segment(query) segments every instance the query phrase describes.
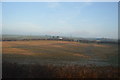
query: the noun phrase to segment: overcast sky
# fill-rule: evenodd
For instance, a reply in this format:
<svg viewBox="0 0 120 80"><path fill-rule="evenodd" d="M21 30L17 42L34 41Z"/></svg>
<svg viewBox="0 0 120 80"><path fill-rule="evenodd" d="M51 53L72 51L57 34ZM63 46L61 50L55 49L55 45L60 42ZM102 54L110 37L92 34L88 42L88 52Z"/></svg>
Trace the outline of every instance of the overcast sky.
<svg viewBox="0 0 120 80"><path fill-rule="evenodd" d="M96 38L100 37L109 38L117 38L118 36L118 3L116 2L17 2L9 2L5 3L2 3L2 11L3 15L2 16L3 26L2 30L3 34L9 34L36 35L55 35L66 36L85 37L89 37Z"/></svg>

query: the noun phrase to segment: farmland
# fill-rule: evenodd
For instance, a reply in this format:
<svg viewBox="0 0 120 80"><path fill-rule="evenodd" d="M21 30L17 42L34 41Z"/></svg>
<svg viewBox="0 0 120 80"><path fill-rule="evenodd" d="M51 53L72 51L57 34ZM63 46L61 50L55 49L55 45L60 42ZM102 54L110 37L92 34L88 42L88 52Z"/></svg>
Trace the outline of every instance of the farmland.
<svg viewBox="0 0 120 80"><path fill-rule="evenodd" d="M117 77L117 72L118 60L118 46L115 44L106 44L88 43L83 43L71 41L66 41L48 40L31 40L29 41L4 41L2 42L3 64L3 73L8 73L12 71L9 70L12 70L15 66L19 66L20 67L16 67L19 68L21 72L22 71L24 72L23 68L21 66L23 65L25 69L29 68L34 71L34 70L39 69L37 70L36 75L37 73L42 74L39 72L40 68L38 68L46 65L46 69L44 69L48 74L50 69L51 70L53 71L53 75L51 76L56 77L56 76L60 78L61 73L67 73L61 76L62 77L69 77L69 76L68 74L70 73L71 77L75 77L76 76L71 74L73 74L75 73L77 77L100 77L100 75L108 77L114 75L116 75L115 77ZM54 69L60 70L61 72L54 73ZM109 71L108 72L104 72L105 70L110 70L111 74L109 74ZM83 70L83 72L86 71L85 73L79 72L79 70ZM90 70L90 71L89 75L87 75L88 70ZM14 66L8 67L7 67L9 64ZM65 70L71 70L71 72L65 72L67 71ZM92 66L90 69L88 68L91 64ZM55 74L60 74L60 75L52 76L54 75ZM36 69L32 69L37 65ZM26 74L30 73L29 72L29 69L27 72ZM7 77L11 77L9 74ZM73 72L72 73L72 69L74 68ZM7 76L4 74L5 78ZM8 72L5 71L8 70ZM47 69L48 71L48 72L46 71ZM105 75L101 75L104 74L105 73ZM48 75L47 73L46 77ZM82 75L83 73L84 75L84 76ZM77 72L78 69L78 74ZM29 74L28 77L30 76ZM38 74L37 77L39 76ZM36 76L31 76L34 77ZM50 66L51 64L51 68ZM76 64L76 68L75 66ZM95 66L95 70L94 68ZM66 76L64 75L68 75ZM59 67L56 67L57 66ZM62 68L59 68L60 67ZM92 73L94 74L91 74ZM77 76L78 75L80 76Z"/></svg>
<svg viewBox="0 0 120 80"><path fill-rule="evenodd" d="M11 41L3 42L2 44L3 50L2 48L3 54L3 60L14 61L21 63L43 63L43 61L47 63L61 63L59 64L66 63L70 63L79 64L84 63L82 64L91 63L101 65L110 65L112 64L117 65L116 63L118 55L117 50L117 45L107 45L91 43L80 43L76 42L62 41L47 41L41 40L39 41Z"/></svg>

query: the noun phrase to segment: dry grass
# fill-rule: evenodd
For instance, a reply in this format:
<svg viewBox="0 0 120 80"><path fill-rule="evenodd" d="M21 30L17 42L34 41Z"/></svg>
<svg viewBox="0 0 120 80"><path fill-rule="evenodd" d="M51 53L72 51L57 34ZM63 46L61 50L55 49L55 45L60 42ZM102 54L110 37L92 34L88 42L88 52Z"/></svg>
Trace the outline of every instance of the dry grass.
<svg viewBox="0 0 120 80"><path fill-rule="evenodd" d="M118 68L116 67L112 67L114 66L114 62L116 62L118 49L117 46L113 45L109 45L90 43L81 43L77 42L61 41L44 40L40 40L38 41L8 41L2 42L3 64L3 78L23 78L43 78L47 77L48 78L118 78ZM103 66L93 65L79 65L81 63L88 63L86 62L91 61L93 60L97 60L93 62L97 62L99 63L101 59L101 62L107 61L106 62L113 65L110 66L106 66L102 65ZM61 66L59 65L54 65L56 64L65 64ZM32 63L38 63L36 64L30 64ZM73 62L71 65L69 64L72 62ZM75 63L78 64L78 65L75 65ZM23 63L20 65L19 63ZM16 62L18 62L17 63L13 63ZM25 64L22 64L24 63L25 61ZM6 61L8 62L3 62Z"/></svg>
<svg viewBox="0 0 120 80"><path fill-rule="evenodd" d="M99 66L99 67L95 65L81 65L83 66L75 65L66 65L62 66L46 65L41 65L37 64L27 65L24 64L24 65L13 63L3 62L3 78L120 78L118 68L110 66L104 66L106 67Z"/></svg>
<svg viewBox="0 0 120 80"><path fill-rule="evenodd" d="M62 50L61 54L62 53L67 53L65 52L69 51L69 55L70 54L72 53L68 50L70 49L71 49L69 46L73 47L71 48L82 46L84 45L82 44L80 44L76 42L62 41L13 41L9 42L11 41L5 41L7 42L3 42L3 47L2 45L3 49L3 53L9 54L7 53L12 54L16 54L14 53L18 54L31 55L35 54L34 51L33 53L31 48L29 48L29 46L34 48L35 46L40 52L42 48L42 50L46 50L46 51L48 54L50 50L51 51L55 52L52 50L57 49L59 51L58 49ZM20 47L22 48L16 48L20 46L23 46L24 48ZM72 55L75 56L79 56L75 54L74 54ZM24 45L25 46L26 46L27 49L25 49ZM85 47L87 45L85 44L84 44ZM41 53L42 52L38 53L41 54ZM80 56L80 54L78 55ZM83 54L82 55L83 57ZM84 56L85 58L85 55Z"/></svg>
<svg viewBox="0 0 120 80"><path fill-rule="evenodd" d="M77 53L73 55L78 56L86 58L90 58L90 56L86 56L82 54L77 54Z"/></svg>
<svg viewBox="0 0 120 80"><path fill-rule="evenodd" d="M90 44L86 43L80 43L76 42L64 41L54 41L50 40L52 41L48 40L50 41L41 40L39 41L8 41L2 42L3 47L9 47L19 45L24 45L37 46L45 46L43 45L47 46L51 46L55 44L61 44L61 47L63 43L64 44L75 46L87 47L91 45L91 46L100 47L110 47L107 45L98 44L92 43Z"/></svg>
<svg viewBox="0 0 120 80"><path fill-rule="evenodd" d="M28 60L34 61L33 56L37 58L36 59L40 60L42 59L46 60L47 58L47 60L51 59L55 61L60 60L58 61L64 60L77 61L81 61L82 59L87 60L97 59L109 61L109 59L116 59L112 57L117 56L117 54L116 52L118 51L116 46L100 44L92 43L82 43L76 42L64 41L60 41L44 40L33 41L35 40L32 41L8 41L2 42L2 50L4 58L5 59L9 59L10 56L11 58L11 60L15 61L19 60L17 59L19 57L19 58L23 59L28 56L32 56ZM6 58L6 55L10 55L8 56ZM18 56L22 55L24 55L20 57ZM18 57L17 58L16 57L13 56L17 56Z"/></svg>
<svg viewBox="0 0 120 80"><path fill-rule="evenodd" d="M93 44L94 47L100 47L107 48L111 46L105 45L97 44Z"/></svg>
<svg viewBox="0 0 120 80"><path fill-rule="evenodd" d="M34 54L28 50L25 50L25 49L19 49L19 48L3 48L3 52L5 54L9 53L9 54L21 54L21 55L31 55ZM4 52L5 52L5 53Z"/></svg>

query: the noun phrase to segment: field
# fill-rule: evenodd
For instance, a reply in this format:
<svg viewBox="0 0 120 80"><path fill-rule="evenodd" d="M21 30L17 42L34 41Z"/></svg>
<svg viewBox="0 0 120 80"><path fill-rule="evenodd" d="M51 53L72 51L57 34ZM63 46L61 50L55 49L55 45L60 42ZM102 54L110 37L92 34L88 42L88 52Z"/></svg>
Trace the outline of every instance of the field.
<svg viewBox="0 0 120 80"><path fill-rule="evenodd" d="M27 70L26 66L32 70L38 70L39 73L40 74L39 70L42 69L40 65L46 65L47 69L46 67L45 70L48 74L50 69L51 70L54 72L55 69L60 70L57 74L63 73L65 74L61 77L70 77L68 74L70 73L71 77L74 77L76 76L71 73L75 73L76 75L77 77L82 77L83 75L83 79L85 77L105 77L106 74L106 77L111 77L109 76L116 77L117 77L118 55L118 46L114 44L106 44L88 43L84 43L68 41L64 41L46 40L32 40L30 41L4 41L2 42L3 64L3 73L8 73L12 71L9 71L15 67L6 67L10 64L11 65L16 66L21 65L22 67L24 66ZM10 77L10 75L6 76L8 75L3 74L3 77ZM32 69L37 65L38 65L36 69ZM71 72L69 71L67 74L66 69L67 70L71 70ZM20 71L26 72L23 70L20 68ZM90 71L89 75L86 74ZM92 66L91 68L87 68L90 66ZM79 72L80 69L83 72ZM57 77L60 77L60 75L57 75ZM75 68L72 71L71 69ZM28 67L28 65L32 65L30 66ZM77 75L79 74L81 74L78 76ZM51 68L50 66L48 65L51 65ZM57 68L55 67L56 65L57 67ZM8 71L8 72L6 71L7 69ZM26 71L29 72L29 71L30 70ZM34 74L35 71L33 71ZM104 71L106 70L107 72ZM62 71L64 72L59 72ZM102 74L104 73L105 75ZM31 76L34 77L36 76ZM6 64L7 66L5 66ZM75 66L76 64L76 68ZM78 69L78 73L77 71ZM56 74L55 72L54 74ZM28 76L30 76L29 74ZM54 77L56 77L55 75ZM49 69L48 67L49 66ZM80 67L77 67L78 66ZM60 67L62 68L59 68ZM43 70L44 72L44 69ZM47 70L49 71L46 71ZM112 73L109 73L110 72ZM92 73L94 74L91 74ZM38 78L38 75L37 76Z"/></svg>

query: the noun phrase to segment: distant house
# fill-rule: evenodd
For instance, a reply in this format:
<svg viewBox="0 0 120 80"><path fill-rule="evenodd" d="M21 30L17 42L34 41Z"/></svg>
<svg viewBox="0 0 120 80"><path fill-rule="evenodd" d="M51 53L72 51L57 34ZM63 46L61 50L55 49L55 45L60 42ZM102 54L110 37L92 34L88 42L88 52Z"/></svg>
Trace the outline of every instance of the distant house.
<svg viewBox="0 0 120 80"><path fill-rule="evenodd" d="M57 39L61 40L64 38L60 37Z"/></svg>
<svg viewBox="0 0 120 80"><path fill-rule="evenodd" d="M101 40L96 40L96 42L101 42Z"/></svg>

